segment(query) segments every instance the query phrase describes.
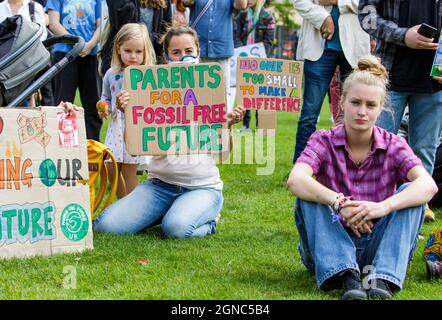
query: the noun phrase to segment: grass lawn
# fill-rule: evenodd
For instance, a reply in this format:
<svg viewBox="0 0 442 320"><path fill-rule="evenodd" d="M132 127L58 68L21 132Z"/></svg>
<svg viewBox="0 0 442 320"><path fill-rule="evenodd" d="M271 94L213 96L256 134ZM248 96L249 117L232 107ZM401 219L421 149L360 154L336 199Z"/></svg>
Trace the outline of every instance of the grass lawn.
<svg viewBox="0 0 442 320"><path fill-rule="evenodd" d="M323 292L316 288L314 277L308 273L302 264L296 249L298 237L293 217L294 198L287 190L282 178L290 171L298 115L279 113L278 118L275 171L270 175L256 175L257 169L264 165L248 164L224 164L219 166L224 184L224 205L220 222L215 235L201 239L181 240L164 240L158 227L136 235L120 235L94 234L94 249L78 254L63 254L54 256L0 261L0 299L259 299L340 299L341 291ZM403 291L396 295L394 299L442 299L441 281L431 283L426 280L424 263L422 255L425 241L419 241L415 257L410 266ZM421 232L427 238L431 231L442 225L442 209L437 209L437 222L425 224ZM331 127L328 107L324 107L318 127L323 128ZM76 288L65 288L64 283L70 280L68 272L74 270L76 277Z"/></svg>

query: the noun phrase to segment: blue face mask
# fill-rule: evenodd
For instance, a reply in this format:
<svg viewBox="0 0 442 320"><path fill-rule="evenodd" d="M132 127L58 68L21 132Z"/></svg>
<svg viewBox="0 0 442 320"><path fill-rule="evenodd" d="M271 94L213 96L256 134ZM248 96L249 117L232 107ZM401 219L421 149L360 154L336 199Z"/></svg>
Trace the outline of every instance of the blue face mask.
<svg viewBox="0 0 442 320"><path fill-rule="evenodd" d="M171 64L194 64L199 63L199 56L186 55L182 57L181 58L179 61L172 61L168 56L168 63Z"/></svg>

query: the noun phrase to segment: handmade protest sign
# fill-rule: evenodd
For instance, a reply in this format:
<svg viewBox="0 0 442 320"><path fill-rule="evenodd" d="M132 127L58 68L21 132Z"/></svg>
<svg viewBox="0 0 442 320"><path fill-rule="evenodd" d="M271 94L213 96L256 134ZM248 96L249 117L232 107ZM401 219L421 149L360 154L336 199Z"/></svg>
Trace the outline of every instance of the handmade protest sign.
<svg viewBox="0 0 442 320"><path fill-rule="evenodd" d="M299 112L301 105L301 98L302 94L301 90L303 70L303 62L289 60L261 58L239 57L237 65L237 104L242 106L246 109L268 110L290 112Z"/></svg>
<svg viewBox="0 0 442 320"><path fill-rule="evenodd" d="M219 153L228 150L228 139L224 136L228 135L227 124L226 95L223 75L220 65L215 63L204 63L202 64L177 64L153 66L132 66L126 69L124 75L124 87L130 94L130 101L125 111L125 140L128 152L132 155L155 155L178 154Z"/></svg>
<svg viewBox="0 0 442 320"><path fill-rule="evenodd" d="M89 199L89 188L87 184L80 184L79 180L88 180L88 168L84 114L82 108L73 116L65 114L62 107L42 107L40 108L0 108L0 121L3 125L3 129L0 133L0 257L4 258L54 254L64 252L76 252L92 247L92 224Z"/></svg>
<svg viewBox="0 0 442 320"><path fill-rule="evenodd" d="M230 76L230 87L235 87L236 85L237 63L237 59L240 57L266 58L267 57L264 45L261 41L258 43L234 48L234 55L230 59L230 67L231 71Z"/></svg>
<svg viewBox="0 0 442 320"><path fill-rule="evenodd" d="M442 68L442 31L441 34L439 38L438 48L437 49L433 63L430 75L433 76L441 77L442 76L442 72L438 70L440 69L438 68Z"/></svg>
<svg viewBox="0 0 442 320"><path fill-rule="evenodd" d="M234 48L234 55L230 59L230 78L229 89L228 94L229 106L232 110L235 103L236 93L236 86L237 64L237 57L250 57L267 58L264 44L261 42L258 43Z"/></svg>

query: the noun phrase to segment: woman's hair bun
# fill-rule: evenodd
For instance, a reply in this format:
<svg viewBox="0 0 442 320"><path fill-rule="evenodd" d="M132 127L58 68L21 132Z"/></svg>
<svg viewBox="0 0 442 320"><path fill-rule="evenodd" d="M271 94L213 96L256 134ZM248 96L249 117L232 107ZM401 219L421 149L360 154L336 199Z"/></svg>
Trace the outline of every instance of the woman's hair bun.
<svg viewBox="0 0 442 320"><path fill-rule="evenodd" d="M384 80L388 80L388 73L386 69L376 57L372 55L368 55L361 57L358 61L357 69L355 69L359 71L366 71L376 76L383 78Z"/></svg>

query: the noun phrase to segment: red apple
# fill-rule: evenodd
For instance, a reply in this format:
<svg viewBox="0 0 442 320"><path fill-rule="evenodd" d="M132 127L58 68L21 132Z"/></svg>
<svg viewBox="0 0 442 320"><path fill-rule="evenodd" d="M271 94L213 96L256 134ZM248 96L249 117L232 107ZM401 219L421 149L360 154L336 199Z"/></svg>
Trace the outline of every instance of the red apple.
<svg viewBox="0 0 442 320"><path fill-rule="evenodd" d="M99 100L96 105L97 110L101 113L106 113L109 109L109 104L107 100Z"/></svg>

